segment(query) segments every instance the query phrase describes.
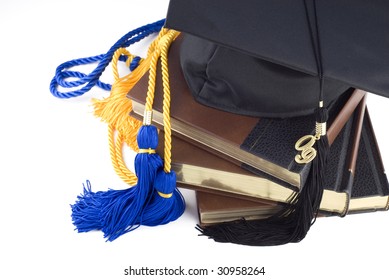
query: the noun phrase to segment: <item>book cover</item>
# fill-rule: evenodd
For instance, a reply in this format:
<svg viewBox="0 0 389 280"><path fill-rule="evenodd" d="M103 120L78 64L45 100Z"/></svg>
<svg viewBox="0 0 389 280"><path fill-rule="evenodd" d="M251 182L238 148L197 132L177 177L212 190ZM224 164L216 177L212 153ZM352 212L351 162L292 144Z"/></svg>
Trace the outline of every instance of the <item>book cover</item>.
<svg viewBox="0 0 389 280"><path fill-rule="evenodd" d="M302 136L313 133L314 125L314 116L309 116L286 119L273 119L257 118L234 114L205 106L195 101L188 88L180 68L179 53L180 42L179 37L171 48L169 54L169 70L171 78L170 82L171 98L171 127L174 135L243 167L253 168L286 182L296 190L303 186L309 171L310 164L297 164L294 160L296 153L294 146L296 141ZM351 93L342 95L338 102L330 108L330 115L328 135L330 142L334 139L366 92L356 90ZM127 95L133 102L133 116L142 118L144 113L144 106L148 84L148 72L141 79ZM153 122L162 129L162 83L160 75L157 75L155 98L153 108Z"/></svg>

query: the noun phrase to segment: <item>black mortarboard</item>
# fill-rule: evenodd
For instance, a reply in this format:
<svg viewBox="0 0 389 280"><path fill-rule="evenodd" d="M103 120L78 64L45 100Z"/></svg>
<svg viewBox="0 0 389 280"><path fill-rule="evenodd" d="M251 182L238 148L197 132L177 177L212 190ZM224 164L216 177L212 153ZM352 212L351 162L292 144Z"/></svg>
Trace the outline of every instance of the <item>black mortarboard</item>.
<svg viewBox="0 0 389 280"><path fill-rule="evenodd" d="M285 105L286 116L296 110L297 114L316 107L316 91L312 83L317 85L317 64L312 46L310 27L307 23L304 1L288 0L247 0L243 1L225 0L171 0L166 21L166 27L194 35L198 38L188 39L188 45L183 49L187 65L183 64L187 81L195 95L199 90L195 80L196 71L211 71L210 76L202 77L212 79L205 85L214 88L219 95L219 89L247 98L245 90L257 92L252 97L255 103L247 104L248 108L246 113L255 114L254 106L259 105L258 112L271 113L274 108L283 114L277 103L284 107L282 98L275 95L284 91L298 95L294 98L286 98L290 102ZM389 29L389 2L384 0L365 1L361 0L348 1L344 0L316 0L324 80L324 98L330 101L348 86L389 97L389 37L386 33ZM209 91L198 96L201 102L216 106L219 105ZM268 112L261 102L260 97L264 95L264 101L268 101L266 94L275 99ZM231 102L236 100L236 96L226 96L226 100L232 104L220 104L226 108L236 106ZM307 1L310 18L313 18L313 0ZM230 74L237 75L239 82L225 81L223 77L230 78ZM211 66L215 58L219 64L219 69L200 68ZM211 65L198 65L194 64L195 59L204 64L207 60ZM215 44L219 46L220 53L215 53ZM276 80L285 85L273 84ZM200 37L211 42L200 41ZM196 45L204 47L196 50ZM292 107L299 103L300 108ZM253 72L258 73L257 80Z"/></svg>
<svg viewBox="0 0 389 280"><path fill-rule="evenodd" d="M185 33L181 53L181 65L186 80L196 100L206 105L236 113L272 117L289 117L311 113L316 107L316 136L305 136L316 143L317 155L312 162L308 182L285 209L273 217L260 221L222 224L214 227L199 228L202 233L222 242L229 242L252 245L276 245L299 241L304 238L316 216L322 195L323 172L329 146L324 127L327 119L325 106L351 87L389 97L389 38L386 33L389 28L389 2L381 0L368 1L322 0L276 0L272 1L256 0L235 1L231 0L171 0L165 26Z"/></svg>

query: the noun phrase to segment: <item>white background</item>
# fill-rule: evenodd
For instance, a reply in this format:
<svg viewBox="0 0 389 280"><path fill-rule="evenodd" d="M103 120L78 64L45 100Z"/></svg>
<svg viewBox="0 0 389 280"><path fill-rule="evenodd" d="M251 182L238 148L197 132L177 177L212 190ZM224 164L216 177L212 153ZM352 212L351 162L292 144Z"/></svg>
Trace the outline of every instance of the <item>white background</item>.
<svg viewBox="0 0 389 280"><path fill-rule="evenodd" d="M122 273L127 266L157 268L165 267L204 268L216 270L218 266L265 266L265 276L246 276L241 279L342 279L371 279L384 277L387 272L387 259L389 228L389 213L385 212L349 216L345 218L320 218L301 243L275 247L260 248L218 243L198 235L194 227L198 223L194 195L191 191L183 191L187 201L187 210L179 220L170 224L154 228L142 227L110 243L104 240L101 232L79 234L75 231L70 218L70 206L82 189L82 183L87 179L91 180L94 190L126 188L113 171L108 153L106 125L93 116L89 99L108 95L96 88L82 97L70 100L59 100L49 93L49 84L57 65L70 59L105 53L115 41L132 29L165 17L168 4L166 0L45 1L2 0L0 4L0 74L1 84L0 119L1 130L0 145L0 257L0 279L131 279ZM385 165L389 166L389 137L385 131L387 127L389 100L371 95L368 102ZM238 278L213 275L200 279L233 279ZM103 79L111 82L111 71L108 67ZM132 49L138 53L145 50L144 46ZM173 279L197 279L194 277L173 277Z"/></svg>

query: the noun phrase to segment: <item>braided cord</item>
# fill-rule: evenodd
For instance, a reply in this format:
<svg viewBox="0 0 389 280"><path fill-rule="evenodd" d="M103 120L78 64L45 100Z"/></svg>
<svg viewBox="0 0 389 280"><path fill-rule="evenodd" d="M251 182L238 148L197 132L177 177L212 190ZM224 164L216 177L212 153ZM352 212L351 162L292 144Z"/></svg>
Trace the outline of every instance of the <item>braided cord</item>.
<svg viewBox="0 0 389 280"><path fill-rule="evenodd" d="M96 85L105 90L111 90L111 85L103 83L99 80L100 76L111 61L116 49L128 47L133 44L140 41L146 37L152 34L160 31L165 21L164 19L163 19L130 31L121 38L110 48L106 54L72 60L63 63L58 66L56 70L55 75L51 81L50 86L50 91L55 97L62 98L70 98L80 96L88 91ZM76 66L98 62L97 66L89 75L76 71L70 71L66 69ZM61 92L57 89L59 85L64 88L75 88L84 85L82 88L66 92ZM133 60L134 64L130 64L130 69L133 71L137 64L135 59ZM129 60L126 57L122 56L118 60L123 61ZM66 81L67 78L78 78L74 81Z"/></svg>
<svg viewBox="0 0 389 280"><path fill-rule="evenodd" d="M122 57L126 57L127 58L125 62L127 67L134 68L135 71L136 66L143 61L143 59L130 53L127 49L123 48L119 48L114 54L112 60L112 68L114 80L115 81L119 80L120 76L119 75L118 66L118 62Z"/></svg>
<svg viewBox="0 0 389 280"><path fill-rule="evenodd" d="M109 124L108 128L109 146L111 161L115 171L120 178L126 183L132 186L137 183L137 178L135 174L128 169L123 159L122 149L125 142L124 141L123 137L119 132L115 141L115 130L113 126Z"/></svg>
<svg viewBox="0 0 389 280"><path fill-rule="evenodd" d="M162 71L163 93L163 114L164 136L164 171L169 174L171 170L171 141L172 143L171 134L170 106L171 101L170 94L171 94L169 82L168 61L168 53L171 42L178 36L178 32L172 30L168 35L166 42L162 47L161 54L161 67Z"/></svg>
<svg viewBox="0 0 389 280"><path fill-rule="evenodd" d="M151 112L154 99L155 90L155 86L157 70L157 64L160 57L161 53L164 48L168 49L171 43L175 37L171 38L176 31L163 28L157 39L153 43L151 47L152 53L148 53L152 56L150 64L149 73L148 87L145 107L145 111Z"/></svg>
<svg viewBox="0 0 389 280"><path fill-rule="evenodd" d="M145 111L151 112L154 99L155 87L156 77L156 73L157 65L160 54L160 50L161 49L157 48L152 55L152 58L150 64L149 72L148 89L147 94L145 107Z"/></svg>

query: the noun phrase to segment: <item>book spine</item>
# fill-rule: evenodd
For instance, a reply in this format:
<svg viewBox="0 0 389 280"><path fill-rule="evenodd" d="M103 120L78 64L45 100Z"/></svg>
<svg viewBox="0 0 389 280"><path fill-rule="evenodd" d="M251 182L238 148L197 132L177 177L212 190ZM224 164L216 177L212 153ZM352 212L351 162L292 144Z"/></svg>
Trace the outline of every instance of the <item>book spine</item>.
<svg viewBox="0 0 389 280"><path fill-rule="evenodd" d="M366 101L367 95L365 94L357 108L357 113L353 123L353 127L352 131L353 131L351 139L351 145L349 146L348 159L347 158L348 165L348 169L344 173L342 180L341 188L339 191L343 192L347 194L347 199L346 206L341 216L345 216L348 212L354 180L358 155L358 153L364 120L366 108Z"/></svg>

